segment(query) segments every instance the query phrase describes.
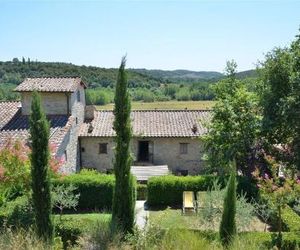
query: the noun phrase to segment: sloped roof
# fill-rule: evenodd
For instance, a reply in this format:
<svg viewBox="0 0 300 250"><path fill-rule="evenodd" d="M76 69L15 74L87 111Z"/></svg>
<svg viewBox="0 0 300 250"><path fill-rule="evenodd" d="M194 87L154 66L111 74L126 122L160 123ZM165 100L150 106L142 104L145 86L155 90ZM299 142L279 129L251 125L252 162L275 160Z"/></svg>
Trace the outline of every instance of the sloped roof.
<svg viewBox="0 0 300 250"><path fill-rule="evenodd" d="M21 105L21 103L19 102L0 102L0 129L9 121L14 117L19 110Z"/></svg>
<svg viewBox="0 0 300 250"><path fill-rule="evenodd" d="M29 117L21 114L21 102L2 102L0 105L0 147L5 146L8 140L18 140L22 141L26 143L29 137ZM50 123L50 136L49 140L52 145L57 149L63 140L66 134L69 130L73 121L73 117L69 117L66 115L51 115L46 117Z"/></svg>
<svg viewBox="0 0 300 250"><path fill-rule="evenodd" d="M86 87L86 86L79 77L75 78L63 77L61 78L27 78L19 85L15 88L15 91L20 92L29 92L33 91L44 92L75 92L80 84Z"/></svg>
<svg viewBox="0 0 300 250"><path fill-rule="evenodd" d="M206 133L206 129L204 123L210 120L210 111L198 110L149 110L145 111L132 111L131 115L133 134L136 137L198 137ZM94 119L90 122L85 122L81 127L79 136L84 137L111 137L115 136L115 132L113 129L113 124L114 116L113 111L96 111ZM89 130L92 127L93 129L90 133Z"/></svg>

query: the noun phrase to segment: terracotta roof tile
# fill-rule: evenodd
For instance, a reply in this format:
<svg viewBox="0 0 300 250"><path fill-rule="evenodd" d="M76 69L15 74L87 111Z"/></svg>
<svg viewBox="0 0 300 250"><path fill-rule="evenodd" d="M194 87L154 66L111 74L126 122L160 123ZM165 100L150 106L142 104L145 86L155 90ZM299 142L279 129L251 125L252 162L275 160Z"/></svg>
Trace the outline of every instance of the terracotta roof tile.
<svg viewBox="0 0 300 250"><path fill-rule="evenodd" d="M6 103L2 102L4 103L0 103L0 118L1 122L0 137L0 147L5 146L8 140L18 140L22 141L27 142L29 135L29 116L22 115L20 111L21 111L20 103L16 102L13 106L11 103ZM50 143L57 149L63 140L70 128L74 119L65 115L51 115L46 117L50 123ZM11 104L11 110L7 109L6 112L4 108L9 107Z"/></svg>
<svg viewBox="0 0 300 250"><path fill-rule="evenodd" d="M0 129L9 121L18 113L20 108L21 104L20 102L0 102Z"/></svg>
<svg viewBox="0 0 300 250"><path fill-rule="evenodd" d="M39 92L75 92L80 84L84 85L85 88L86 86L81 80L81 78L71 78L63 77L61 78L27 78L19 85L15 88L15 91L22 92L30 92L35 90Z"/></svg>
<svg viewBox="0 0 300 250"><path fill-rule="evenodd" d="M198 137L206 133L206 129L202 121L206 122L211 118L210 111L196 110L180 110L176 111L172 110L150 110L148 111L132 111L131 115L132 121L133 135L136 137ZM95 114L95 118L90 122L85 122L81 127L79 136L84 137L112 137L116 135L113 129L113 124L114 116L112 111L97 111ZM89 133L91 127L94 129Z"/></svg>

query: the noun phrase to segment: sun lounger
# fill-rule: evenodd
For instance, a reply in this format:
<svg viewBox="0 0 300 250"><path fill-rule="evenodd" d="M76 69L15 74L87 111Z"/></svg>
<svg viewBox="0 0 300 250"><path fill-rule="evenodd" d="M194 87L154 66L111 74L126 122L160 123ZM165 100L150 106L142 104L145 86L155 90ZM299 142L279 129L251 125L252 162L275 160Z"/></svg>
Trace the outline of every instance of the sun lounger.
<svg viewBox="0 0 300 250"><path fill-rule="evenodd" d="M183 194L183 202L182 213L185 214L188 212L190 212L194 213L196 211L196 207L194 193L193 191L184 191Z"/></svg>

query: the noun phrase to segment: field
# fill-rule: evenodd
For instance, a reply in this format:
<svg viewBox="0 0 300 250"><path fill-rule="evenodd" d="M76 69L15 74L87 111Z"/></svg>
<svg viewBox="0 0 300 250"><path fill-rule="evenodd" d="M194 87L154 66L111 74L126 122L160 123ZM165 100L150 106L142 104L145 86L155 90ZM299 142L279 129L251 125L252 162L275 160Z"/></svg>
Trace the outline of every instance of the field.
<svg viewBox="0 0 300 250"><path fill-rule="evenodd" d="M191 110L205 110L212 109L212 108L215 103L215 101L166 101L164 102L151 102L147 103L143 102L132 102L132 110L153 110L157 109L162 110L182 110L186 109ZM101 106L97 106L98 111L99 110L112 110L114 104L111 104L113 103Z"/></svg>

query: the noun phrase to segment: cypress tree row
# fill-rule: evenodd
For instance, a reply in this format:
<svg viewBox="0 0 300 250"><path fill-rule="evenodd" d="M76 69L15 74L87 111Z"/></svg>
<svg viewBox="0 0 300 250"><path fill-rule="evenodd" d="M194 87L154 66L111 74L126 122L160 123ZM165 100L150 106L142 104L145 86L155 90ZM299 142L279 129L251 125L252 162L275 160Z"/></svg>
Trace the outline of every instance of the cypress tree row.
<svg viewBox="0 0 300 250"><path fill-rule="evenodd" d="M31 162L32 190L33 205L35 216L35 223L37 236L41 238L47 242L51 242L53 235L53 226L51 218L51 212L52 208L51 203L50 180L48 172L49 166L49 155L50 157L48 142L49 144L49 124L41 107L41 102L39 96L35 91L32 96L30 123L30 131L31 145L32 149L30 158Z"/></svg>
<svg viewBox="0 0 300 250"><path fill-rule="evenodd" d="M222 244L226 247L230 244L236 234L236 222L235 218L236 214L236 178L235 169L234 169L231 174L230 178L228 182L225 196L224 201L222 218L219 231Z"/></svg>
<svg viewBox="0 0 300 250"><path fill-rule="evenodd" d="M119 227L117 228L125 233L133 231L134 221L135 195L135 180L131 174L130 169L132 161L130 150L130 142L132 134L131 123L130 119L131 105L127 88L127 75L125 71L126 58L123 56L119 70L115 93L115 100L114 114L115 118L114 123L114 129L116 133L116 146L114 168L116 183L114 191L112 214L112 219L113 225Z"/></svg>

